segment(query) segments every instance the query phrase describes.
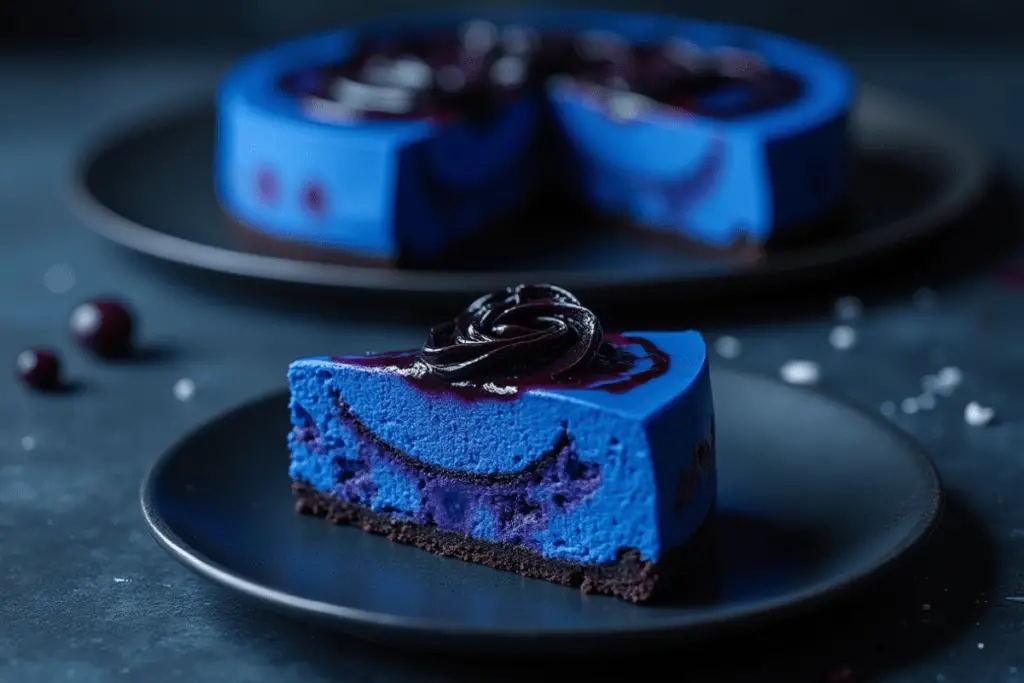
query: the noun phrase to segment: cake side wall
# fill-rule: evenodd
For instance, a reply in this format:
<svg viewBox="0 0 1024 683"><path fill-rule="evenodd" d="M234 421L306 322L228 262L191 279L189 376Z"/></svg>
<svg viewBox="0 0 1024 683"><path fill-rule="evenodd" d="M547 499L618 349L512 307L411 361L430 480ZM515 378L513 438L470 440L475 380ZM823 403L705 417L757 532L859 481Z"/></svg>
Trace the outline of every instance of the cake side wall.
<svg viewBox="0 0 1024 683"><path fill-rule="evenodd" d="M323 101L315 106L280 90L277 82L285 74L337 60L350 48L352 32L339 31L277 46L256 54L236 67L221 84L217 100L217 135L215 159L215 186L222 205L236 219L271 236L305 243L318 247L340 249L362 257L392 260L398 255L393 213L399 154L404 147L428 135L431 127L427 121L380 122L364 125L334 122Z"/></svg>
<svg viewBox="0 0 1024 683"><path fill-rule="evenodd" d="M656 455L654 463L658 485L658 522L659 538L663 552L681 545L700 527L713 507L717 496L717 474L713 432L714 418L713 396L709 369L706 359L699 373L685 393L648 422L647 434Z"/></svg>
<svg viewBox="0 0 1024 683"><path fill-rule="evenodd" d="M741 234L766 237L771 227L770 193L759 136L749 130L735 130L679 112L661 113L652 112L633 121L616 121L593 97L580 93L572 86L556 86L551 89L552 104L561 127L574 150L583 196L597 211L652 229L724 247Z"/></svg>
<svg viewBox="0 0 1024 683"><path fill-rule="evenodd" d="M502 106L496 114L481 121L463 120L438 125L429 136L403 150L399 158L393 210L397 248L403 261L414 262L434 257L516 212L533 198L541 185L540 139L543 129L544 104L539 94L523 92L513 101Z"/></svg>
<svg viewBox="0 0 1024 683"><path fill-rule="evenodd" d="M765 149L765 155L772 181L770 185L774 210L773 230L784 234L789 226L802 225L821 217L842 203L849 196L852 164L849 136L849 116L843 113L812 130L771 141Z"/></svg>

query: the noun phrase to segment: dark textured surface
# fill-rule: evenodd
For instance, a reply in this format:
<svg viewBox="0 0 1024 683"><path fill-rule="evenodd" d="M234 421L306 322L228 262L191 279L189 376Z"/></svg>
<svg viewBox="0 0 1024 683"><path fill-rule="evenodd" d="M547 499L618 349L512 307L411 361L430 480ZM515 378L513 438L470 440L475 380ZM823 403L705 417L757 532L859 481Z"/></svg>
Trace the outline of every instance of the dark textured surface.
<svg viewBox="0 0 1024 683"><path fill-rule="evenodd" d="M138 114L155 112L212 83L225 60L134 58L115 60L31 61L11 58L0 63L0 150L0 225L0 357L11 358L23 346L51 341L66 351L68 373L81 382L79 392L53 397L33 397L8 384L0 395L0 681L100 681L285 683L537 680L526 665L504 664L496 668L393 655L250 609L185 571L155 545L145 531L136 504L136 484L152 458L209 416L258 393L282 387L285 363L300 355L420 344L424 321L364 322L336 309L332 321L248 305L240 299L188 286L189 277L172 279L150 262L130 259L82 230L59 200L73 155L91 137ZM905 262L906 276L939 287L935 301L913 300L911 286L866 307L858 349L843 354L829 348L826 287L819 307L757 325L710 327L712 337L726 330L743 341L743 352L731 365L771 373L788 358L805 357L821 362L824 386L869 409L918 394L920 377L949 362L964 369L964 384L934 409L893 418L932 452L954 497L934 545L896 582L862 594L852 605L727 643L739 655L688 654L687 665L699 683L829 680L899 683L1016 683L1024 679L1024 495L1024 416L1019 395L1024 381L1024 272L999 285L992 271L956 282L933 280L933 274L968 257L988 223L958 241ZM1007 162L1011 179L1024 180L1024 55L959 55L920 51L850 56L867 80L917 97L972 130ZM151 346L144 360L126 365L101 365L70 349L65 319L77 299L106 292L129 296L142 315L141 335ZM963 424L964 405L973 399L994 407L1002 421L985 429ZM171 387L182 376L195 380L195 394L189 402L176 401ZM985 567L978 543L992 544L998 565ZM64 283L74 272L74 288L60 295L44 286ZM879 290L874 281L831 293ZM645 666L633 666L629 675L659 675ZM680 652L667 657L677 667Z"/></svg>

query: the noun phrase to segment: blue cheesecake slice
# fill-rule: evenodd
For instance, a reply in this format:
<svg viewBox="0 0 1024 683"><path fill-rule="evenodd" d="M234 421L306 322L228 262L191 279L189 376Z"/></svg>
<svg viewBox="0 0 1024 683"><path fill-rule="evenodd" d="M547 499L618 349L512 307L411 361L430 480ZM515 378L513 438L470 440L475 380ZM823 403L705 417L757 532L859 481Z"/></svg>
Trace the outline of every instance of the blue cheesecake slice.
<svg viewBox="0 0 1024 683"><path fill-rule="evenodd" d="M362 528L429 551L636 602L646 602L675 592L685 577L677 570L714 507L716 493L714 414L705 343L697 331L604 334L595 316L566 291L551 286L521 286L481 298L455 321L433 328L423 349L352 357L316 357L294 361L288 370L291 393L290 474L300 511Z"/></svg>

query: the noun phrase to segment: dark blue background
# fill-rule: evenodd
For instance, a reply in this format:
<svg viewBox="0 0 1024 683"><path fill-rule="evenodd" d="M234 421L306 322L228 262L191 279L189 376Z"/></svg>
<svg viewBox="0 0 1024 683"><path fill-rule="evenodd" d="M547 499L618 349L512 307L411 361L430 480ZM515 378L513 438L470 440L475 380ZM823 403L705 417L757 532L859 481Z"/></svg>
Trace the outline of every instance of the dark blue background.
<svg viewBox="0 0 1024 683"><path fill-rule="evenodd" d="M0 58L0 357L9 358L29 343L59 346L82 391L59 397L38 397L0 382L0 681L18 683L141 681L145 683L285 683L544 680L525 662L477 665L384 653L250 608L187 573L150 541L137 508L137 485L146 467L162 450L216 413L283 384L285 364L298 355L351 352L419 343L426 322L401 309L372 321L356 301L317 315L300 301L271 308L254 296L199 286L192 276L129 257L88 234L64 202L69 174L83 148L98 135L208 92L238 51L226 43L252 44L326 25L353 15L341 5L290 0L180 0L174 2L98 1L4 4L0 12L1 45L34 44L34 53ZM880 681L887 683L1021 683L1024 679L1024 603L1007 599L1024 595L1024 291L997 278L1013 255L1009 248L983 249L992 235L1021 227L1007 195L954 236L901 260L894 274L877 268L854 281L830 283L702 325L709 337L733 333L745 344L739 359L719 362L772 375L790 357L819 361L825 387L869 411L916 394L921 376L949 363L963 368L965 384L934 410L892 418L933 453L952 496L946 520L929 548L901 572L847 603L797 622L656 659L657 667L629 658L581 671L589 677L620 667L625 680L665 677L710 682L789 683ZM1024 6L993 0L873 0L834 2L719 0L715 4L679 3L679 11L776 28L837 47L864 79L916 98L972 131L995 155L1012 184L1024 179L1024 52L1012 52ZM108 293L127 297L139 311L150 361L103 366L74 351L66 336L67 313L80 298ZM843 354L828 347L831 298L855 292L869 300L857 349ZM134 42L133 50L70 57L42 52L47 35L53 48L79 41L112 48L119 39ZM967 427L961 416L970 399L995 407L1001 422L986 428ZM74 288L58 294L45 286L61 268L74 273ZM194 380L197 394L188 402L176 401L171 388L182 376ZM938 290L930 305L915 304L913 292L923 284ZM411 8L414 3L365 3L362 10ZM632 7L666 8L668 3L635 3Z"/></svg>
<svg viewBox="0 0 1024 683"><path fill-rule="evenodd" d="M214 42L259 43L381 12L417 10L462 6L481 9L529 6L579 6L661 11L743 23L782 31L833 46L842 44L868 46L919 44L987 49L1019 45L1024 5L1013 0L718 0L712 2L693 0L640 0L628 3L611 1L591 2L516 3L505 0L430 3L413 0L382 0L374 2L307 0L177 0L170 2L127 0L55 0L34 3L23 0L4 4L0 12L0 33L6 44L15 39L28 43L48 39L55 42L73 41L106 44L125 41L148 46L164 43L191 45Z"/></svg>

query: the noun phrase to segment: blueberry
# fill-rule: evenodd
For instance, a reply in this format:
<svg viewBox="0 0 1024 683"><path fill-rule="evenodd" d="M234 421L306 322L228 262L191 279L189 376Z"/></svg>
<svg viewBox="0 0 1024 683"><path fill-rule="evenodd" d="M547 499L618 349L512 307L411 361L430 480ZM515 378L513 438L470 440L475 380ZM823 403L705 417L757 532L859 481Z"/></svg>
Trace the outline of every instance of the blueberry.
<svg viewBox="0 0 1024 683"><path fill-rule="evenodd" d="M27 385L35 389L43 391L50 391L58 389L61 385L61 363L57 353L49 349L36 348L23 351L17 356L15 363L15 372L19 379Z"/></svg>
<svg viewBox="0 0 1024 683"><path fill-rule="evenodd" d="M97 299L80 304L72 313L70 319L70 329L77 342L97 355L106 358L115 358L127 356L132 352L134 327L133 316L123 303L114 299Z"/></svg>

